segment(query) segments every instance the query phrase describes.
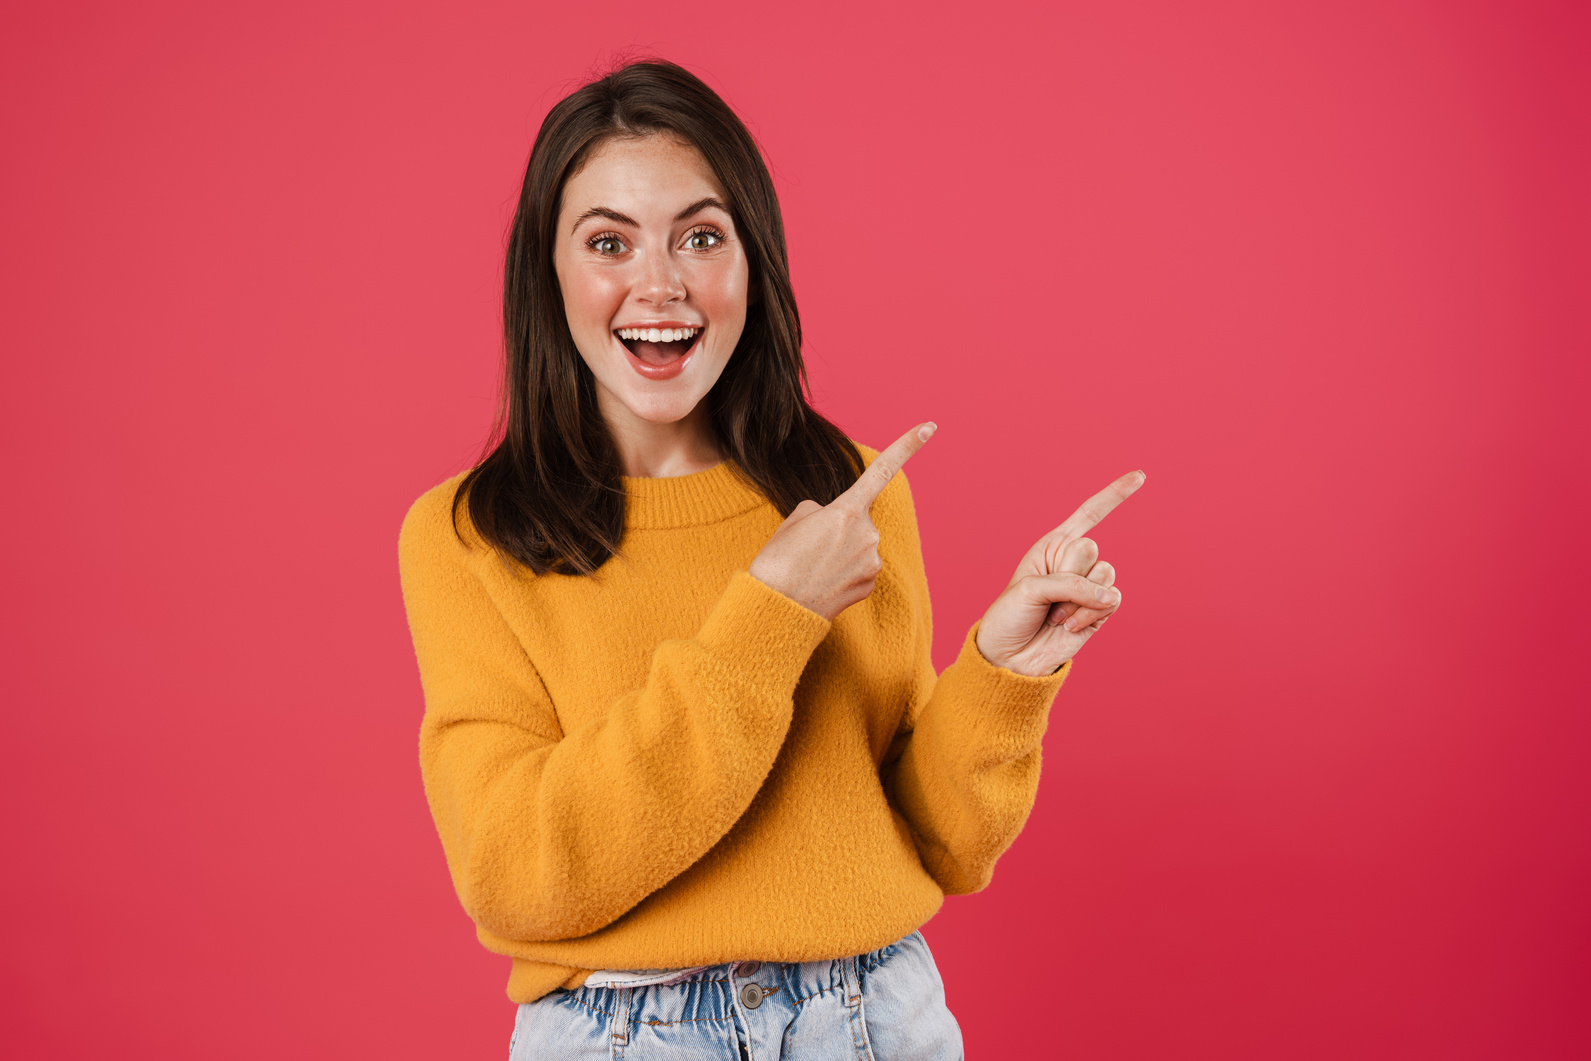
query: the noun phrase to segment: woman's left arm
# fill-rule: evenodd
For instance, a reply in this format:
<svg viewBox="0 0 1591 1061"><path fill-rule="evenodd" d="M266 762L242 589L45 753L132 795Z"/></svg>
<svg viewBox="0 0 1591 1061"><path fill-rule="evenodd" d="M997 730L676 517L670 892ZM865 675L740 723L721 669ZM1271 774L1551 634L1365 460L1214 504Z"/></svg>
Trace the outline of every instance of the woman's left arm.
<svg viewBox="0 0 1591 1061"><path fill-rule="evenodd" d="M902 478L879 499L874 515L890 544L885 556L905 583L915 620L916 689L900 731L881 764L882 779L891 802L909 824L926 868L947 894L977 892L990 881L994 864L1024 826L1037 790L1041 743L1051 703L1069 671L1071 658L1121 604L1112 566L1098 559L1098 547L1085 533L1144 482L1138 471L1118 480L1030 549L1006 589L969 633L957 660L935 681L929 655L931 644L928 593L910 492Z"/></svg>

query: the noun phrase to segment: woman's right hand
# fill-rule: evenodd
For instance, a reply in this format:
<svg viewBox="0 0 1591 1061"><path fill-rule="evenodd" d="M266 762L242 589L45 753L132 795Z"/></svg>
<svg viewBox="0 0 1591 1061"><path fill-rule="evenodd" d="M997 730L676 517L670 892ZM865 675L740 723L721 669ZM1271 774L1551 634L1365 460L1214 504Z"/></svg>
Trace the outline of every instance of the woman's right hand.
<svg viewBox="0 0 1591 1061"><path fill-rule="evenodd" d="M933 434L937 425L930 421L913 428L883 452L863 471L855 484L826 507L810 500L800 502L751 563L750 574L766 585L832 621L847 607L869 597L882 566L878 551L879 534L870 517L870 506L904 464Z"/></svg>

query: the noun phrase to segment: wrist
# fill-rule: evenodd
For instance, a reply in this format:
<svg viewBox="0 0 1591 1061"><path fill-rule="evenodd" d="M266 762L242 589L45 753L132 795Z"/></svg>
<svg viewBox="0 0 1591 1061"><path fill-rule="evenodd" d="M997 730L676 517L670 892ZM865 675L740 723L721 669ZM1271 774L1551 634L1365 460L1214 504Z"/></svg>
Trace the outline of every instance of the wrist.
<svg viewBox="0 0 1591 1061"><path fill-rule="evenodd" d="M982 621L976 627L973 643L975 649L985 662L994 667L1006 670L1016 675L1027 678L1044 678L1058 674L1071 659L1071 654L1051 667L1045 666L1035 661L1024 663L1018 654L996 651L986 640L986 631Z"/></svg>
<svg viewBox="0 0 1591 1061"><path fill-rule="evenodd" d="M980 621L974 637L974 646L984 661L995 667L1011 671L1020 674L1024 673L1013 664L1017 663L1009 654L998 651L989 644L985 625Z"/></svg>
<svg viewBox="0 0 1591 1061"><path fill-rule="evenodd" d="M775 574L771 574L765 570L760 570L755 560L748 570L750 576L765 587L805 609L816 614L828 622L832 622L836 616L830 614L815 601L810 600L795 591L795 587L788 585Z"/></svg>
<svg viewBox="0 0 1591 1061"><path fill-rule="evenodd" d="M1052 669L1053 657L1044 658L1041 662L1034 660L1034 653L1019 653L1014 658L997 652L992 658L983 651L982 626L981 622L969 630L956 664L983 674L988 679L1000 684L1033 687L1063 680L1070 670L1071 656Z"/></svg>

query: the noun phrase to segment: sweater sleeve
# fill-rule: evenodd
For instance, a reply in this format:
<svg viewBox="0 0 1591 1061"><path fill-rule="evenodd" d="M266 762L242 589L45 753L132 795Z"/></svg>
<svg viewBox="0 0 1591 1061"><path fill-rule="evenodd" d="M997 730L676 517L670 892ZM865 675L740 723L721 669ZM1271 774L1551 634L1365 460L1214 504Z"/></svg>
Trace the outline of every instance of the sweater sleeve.
<svg viewBox="0 0 1591 1061"><path fill-rule="evenodd" d="M991 881L994 864L1019 834L1033 806L1039 780L1041 743L1053 699L1071 668L1070 661L1051 676L1027 677L987 662L976 647L976 625L969 631L957 659L936 679L931 659L932 632L927 582L909 486L901 474L880 498L874 514L884 540L885 561L902 584L913 626L914 679L906 713L880 768L885 791L911 829L925 868L948 895L979 891Z"/></svg>
<svg viewBox="0 0 1591 1061"><path fill-rule="evenodd" d="M826 635L830 623L742 572L735 574L694 638L664 642L656 648L645 685L620 696L600 721L566 733L533 663L472 565L485 546L460 542L452 529L450 490L428 494L409 513L400 536L401 582L427 704L419 741L424 786L461 904L480 927L505 938L535 941L582 937L612 922L697 861L730 829L749 805L774 763L792 717L794 689L812 651Z"/></svg>

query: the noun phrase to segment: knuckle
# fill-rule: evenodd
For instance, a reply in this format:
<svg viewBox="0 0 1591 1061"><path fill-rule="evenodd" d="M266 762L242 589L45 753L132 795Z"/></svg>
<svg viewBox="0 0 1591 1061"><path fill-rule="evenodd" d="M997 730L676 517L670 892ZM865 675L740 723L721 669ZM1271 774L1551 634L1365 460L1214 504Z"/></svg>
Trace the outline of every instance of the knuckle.
<svg viewBox="0 0 1591 1061"><path fill-rule="evenodd" d="M1098 556L1097 546L1087 539L1077 539L1068 545L1063 556L1063 561L1070 566L1085 572L1092 567Z"/></svg>

